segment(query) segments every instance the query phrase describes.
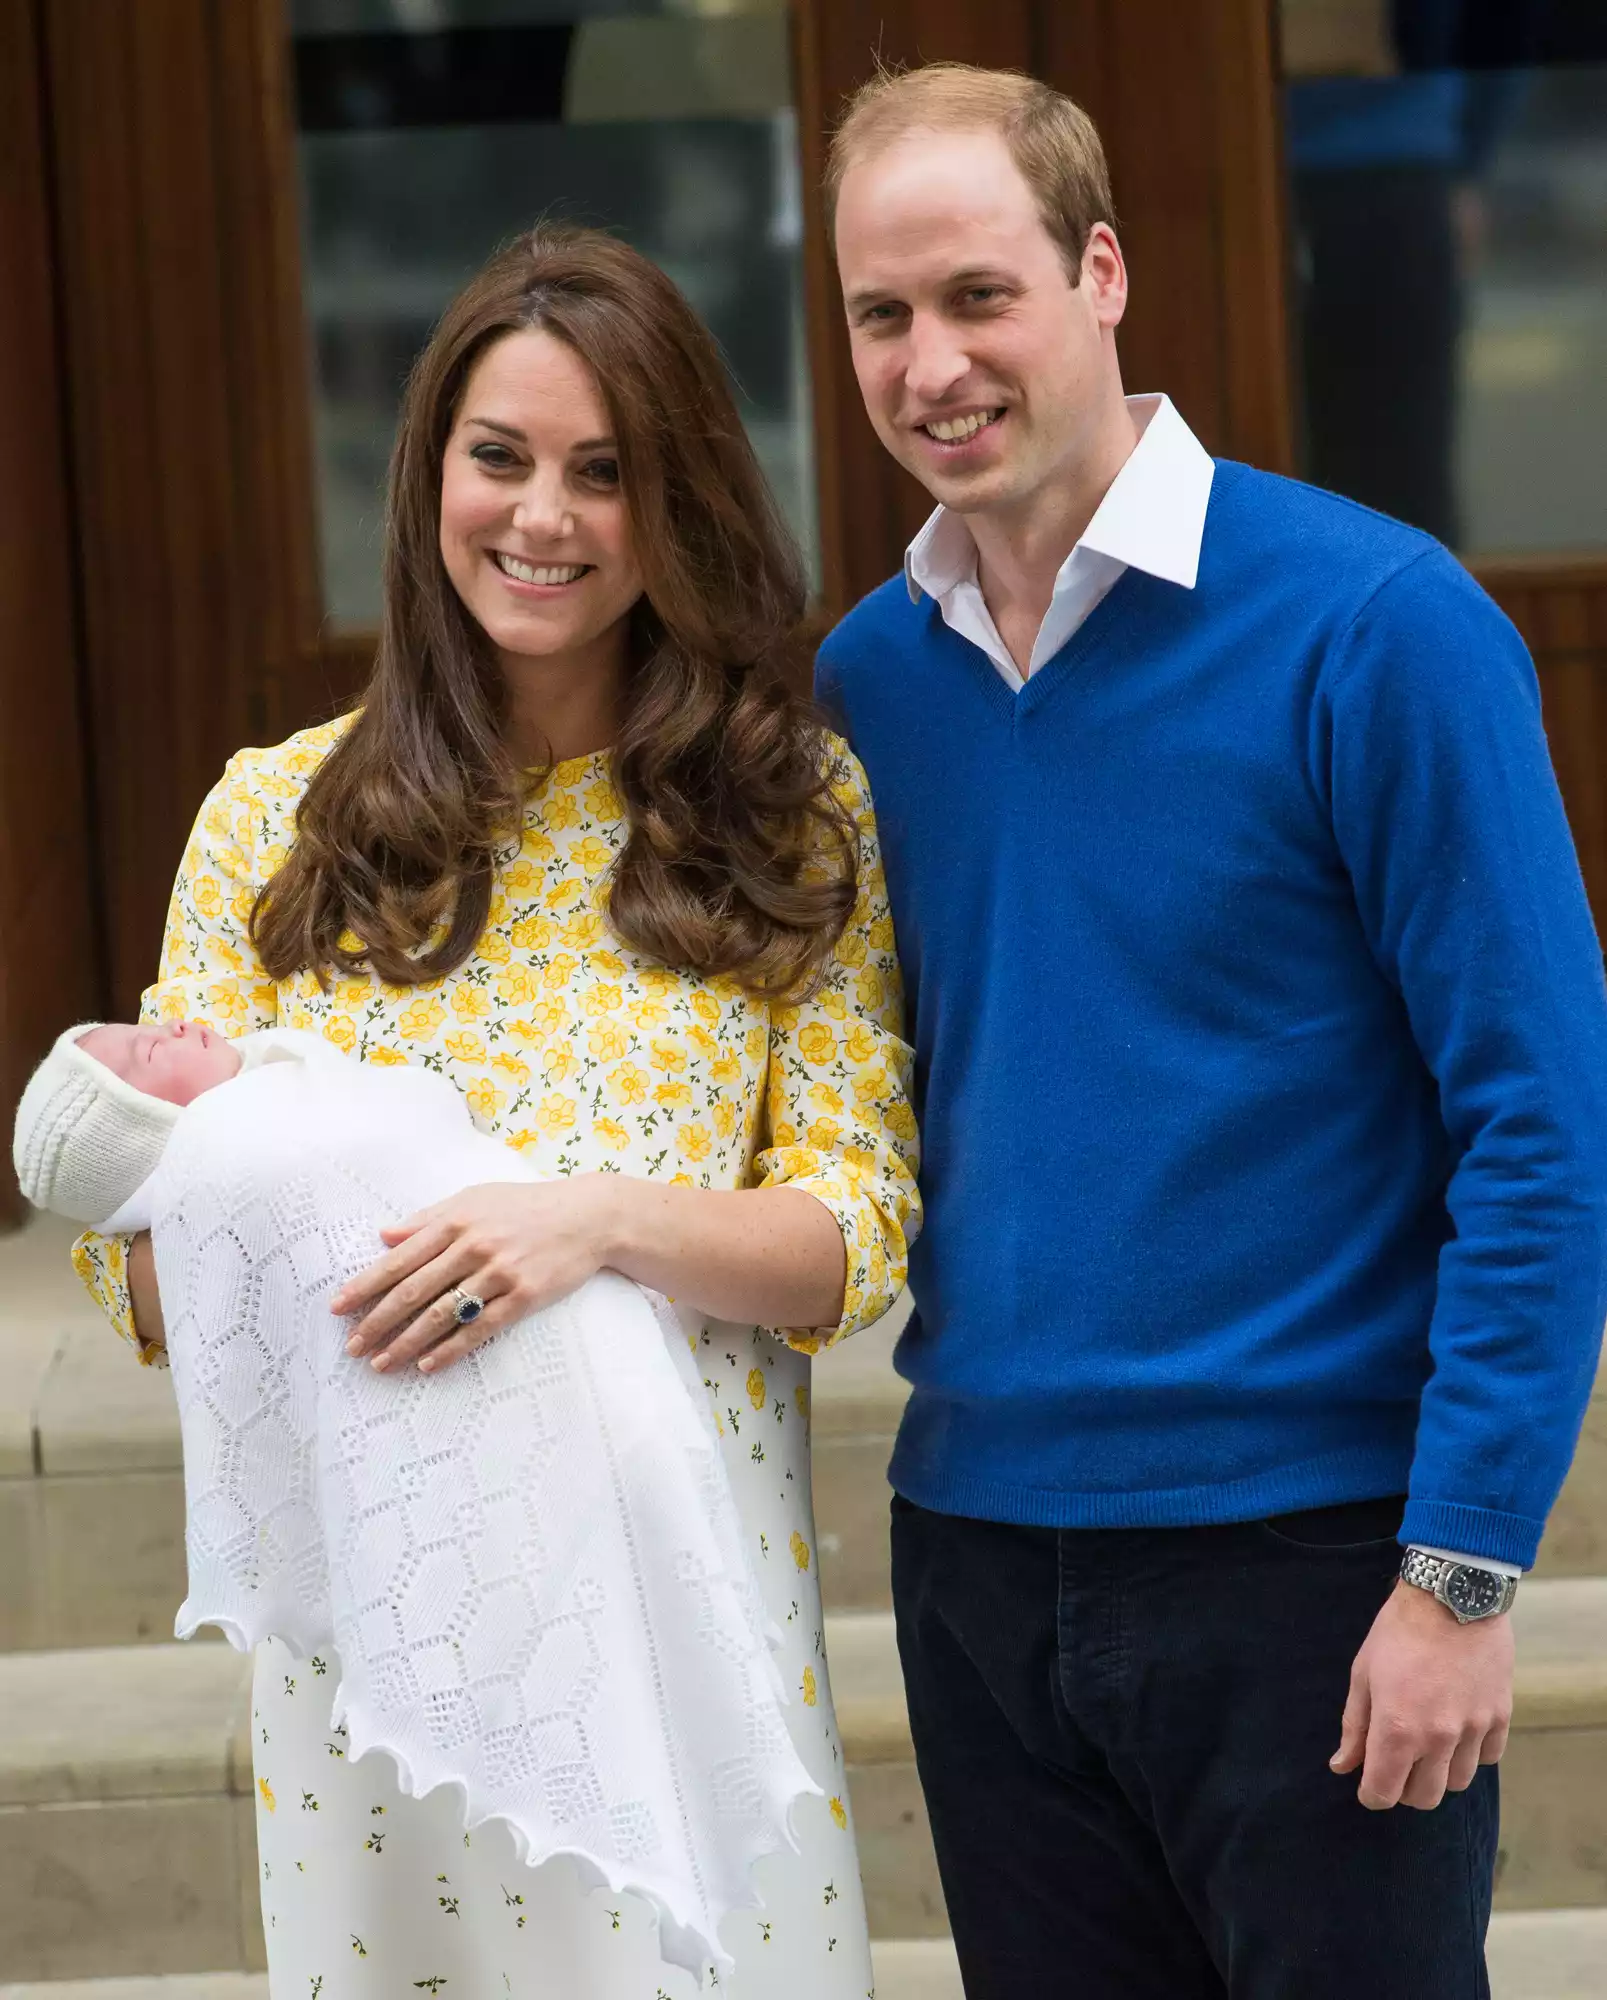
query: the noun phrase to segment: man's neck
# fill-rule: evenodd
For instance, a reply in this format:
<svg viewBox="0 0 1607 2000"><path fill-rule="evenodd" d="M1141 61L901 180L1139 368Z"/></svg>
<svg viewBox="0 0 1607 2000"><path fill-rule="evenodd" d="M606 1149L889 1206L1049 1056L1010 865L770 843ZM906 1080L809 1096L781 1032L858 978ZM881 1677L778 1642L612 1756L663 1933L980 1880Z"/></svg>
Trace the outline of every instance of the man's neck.
<svg viewBox="0 0 1607 2000"><path fill-rule="evenodd" d="M978 550L978 585L999 633L1024 676L1028 672L1036 638L1053 597L1058 575L1138 441L1141 431L1119 390L1112 405L1102 409L1096 428L1060 478L1048 482L1017 506L964 516Z"/></svg>

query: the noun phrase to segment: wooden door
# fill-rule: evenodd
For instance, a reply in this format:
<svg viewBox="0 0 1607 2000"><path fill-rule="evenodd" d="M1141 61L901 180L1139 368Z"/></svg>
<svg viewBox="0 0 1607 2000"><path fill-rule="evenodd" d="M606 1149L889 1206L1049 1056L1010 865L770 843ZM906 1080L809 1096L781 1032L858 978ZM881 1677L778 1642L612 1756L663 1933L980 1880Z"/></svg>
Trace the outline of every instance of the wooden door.
<svg viewBox="0 0 1607 2000"><path fill-rule="evenodd" d="M0 1114L8 1118L30 1068L63 1026L94 1015L104 1003L96 935L96 895L86 825L87 793L80 690L82 660L74 595L67 457L49 199L50 171L39 87L42 55L33 0L0 0L0 399ZM22 1220L22 1204L10 1172L0 1171L0 1227Z"/></svg>

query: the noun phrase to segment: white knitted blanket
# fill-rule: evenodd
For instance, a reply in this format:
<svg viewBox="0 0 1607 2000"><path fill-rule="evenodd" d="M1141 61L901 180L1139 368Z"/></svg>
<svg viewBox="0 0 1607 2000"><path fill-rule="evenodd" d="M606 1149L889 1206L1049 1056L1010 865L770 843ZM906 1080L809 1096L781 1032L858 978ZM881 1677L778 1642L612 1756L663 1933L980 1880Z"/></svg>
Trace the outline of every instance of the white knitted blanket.
<svg viewBox="0 0 1607 2000"><path fill-rule="evenodd" d="M716 1934L728 1910L757 1903L752 1864L789 1843L792 1801L817 1790L793 1747L780 1709L785 1697L689 1339L665 1302L606 1272L436 1376L379 1373L343 1351L349 1328L327 1309L337 1286L383 1252L377 1229L472 1183L534 1179L513 1151L476 1131L454 1086L420 1067L376 1069L347 1061L274 1061L202 1096L185 1111L146 1189L184 1447L189 1587L177 1634L216 1624L241 1649L274 1635L304 1656L332 1646L341 1675L334 1708L355 1756L384 1750L412 1795L458 1785L467 1825L505 1819L531 1865L567 1853L600 1884L645 1895L658 1910L663 1958L691 1970L731 1964Z"/></svg>

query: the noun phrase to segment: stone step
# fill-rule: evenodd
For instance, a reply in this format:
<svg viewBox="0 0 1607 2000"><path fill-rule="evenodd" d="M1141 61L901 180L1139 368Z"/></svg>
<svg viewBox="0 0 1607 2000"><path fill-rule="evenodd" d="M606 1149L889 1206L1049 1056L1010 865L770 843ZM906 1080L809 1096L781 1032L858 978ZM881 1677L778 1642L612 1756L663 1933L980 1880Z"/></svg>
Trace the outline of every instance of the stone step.
<svg viewBox="0 0 1607 2000"><path fill-rule="evenodd" d="M1604 1989L1602 1966L1607 1963L1607 1909L1569 1909L1498 1913L1492 1922L1487 1953L1493 2000L1600 2000ZM234 1972L0 1986L0 2000L269 2000L265 1975ZM874 1948L877 2000L963 2000L963 1988L949 1939L879 1941Z"/></svg>
<svg viewBox="0 0 1607 2000"><path fill-rule="evenodd" d="M0 1963L13 1978L44 1980L260 1967L248 1724L249 1663L225 1647L167 1645L0 1656ZM1504 1773L1504 1832L1498 1898L1508 1910L1607 1904L1607 1579L1534 1582L1519 1600L1520 1661L1516 1723ZM894 1940L942 1937L947 1925L914 1764L889 1614L859 1612L829 1618L827 1640L873 1935Z"/></svg>
<svg viewBox="0 0 1607 2000"><path fill-rule="evenodd" d="M176 1413L166 1372L136 1367L86 1300L66 1260L72 1227L37 1215L26 1229L0 1240L0 1544L9 1554L0 1571L0 1652L167 1641L184 1591L182 1474ZM892 1349L910 1311L907 1295L881 1323L820 1358L814 1369L814 1486L823 1593L829 1610L876 1610L888 1605L886 1466L907 1390L892 1368ZM1555 1576L1607 1575L1607 1376L1605 1372L1586 1419L1578 1457L1548 1530L1538 1574Z"/></svg>

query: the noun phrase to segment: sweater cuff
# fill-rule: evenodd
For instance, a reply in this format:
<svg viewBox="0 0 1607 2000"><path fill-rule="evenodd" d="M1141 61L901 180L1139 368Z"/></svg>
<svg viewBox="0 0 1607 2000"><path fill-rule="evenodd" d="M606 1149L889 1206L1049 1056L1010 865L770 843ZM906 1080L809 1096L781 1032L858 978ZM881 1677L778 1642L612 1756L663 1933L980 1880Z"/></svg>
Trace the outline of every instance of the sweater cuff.
<svg viewBox="0 0 1607 2000"><path fill-rule="evenodd" d="M1481 1556L1462 1551L1453 1550L1415 1542L1412 1546L1449 1564L1470 1564L1515 1579L1521 1578L1525 1572L1521 1566L1493 1556Z"/></svg>
<svg viewBox="0 0 1607 2000"><path fill-rule="evenodd" d="M1543 1519L1412 1497L1408 1502L1399 1537L1402 1544L1468 1551L1471 1560L1494 1559L1526 1569L1533 1566L1545 1524Z"/></svg>

